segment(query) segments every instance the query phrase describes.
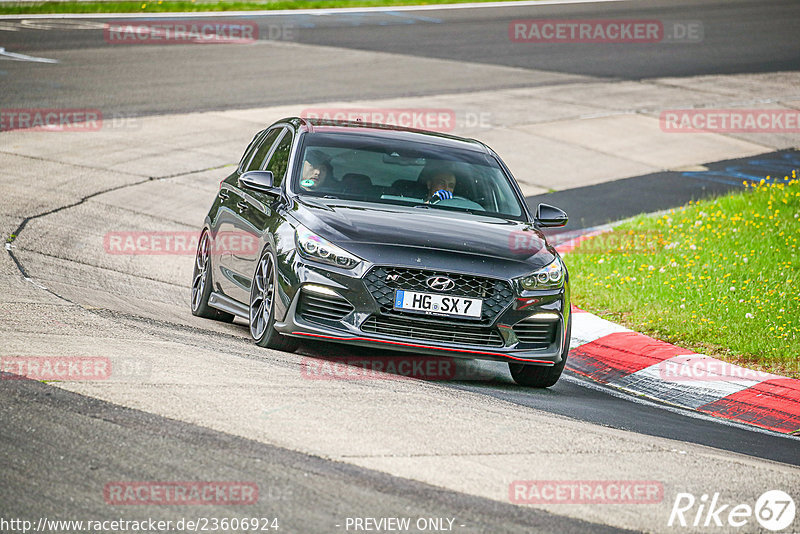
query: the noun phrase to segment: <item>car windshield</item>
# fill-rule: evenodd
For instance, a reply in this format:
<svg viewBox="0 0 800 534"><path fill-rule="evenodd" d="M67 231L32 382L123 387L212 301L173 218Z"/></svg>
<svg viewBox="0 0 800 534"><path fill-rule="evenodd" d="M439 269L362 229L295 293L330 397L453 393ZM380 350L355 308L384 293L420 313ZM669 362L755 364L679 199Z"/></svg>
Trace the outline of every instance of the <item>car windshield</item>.
<svg viewBox="0 0 800 534"><path fill-rule="evenodd" d="M302 195L400 205L415 205L420 207L468 212L488 216L523 220L523 210L508 178L495 158L483 152L456 149L433 144L346 133L310 133L305 135L299 168L294 172L292 189Z"/></svg>

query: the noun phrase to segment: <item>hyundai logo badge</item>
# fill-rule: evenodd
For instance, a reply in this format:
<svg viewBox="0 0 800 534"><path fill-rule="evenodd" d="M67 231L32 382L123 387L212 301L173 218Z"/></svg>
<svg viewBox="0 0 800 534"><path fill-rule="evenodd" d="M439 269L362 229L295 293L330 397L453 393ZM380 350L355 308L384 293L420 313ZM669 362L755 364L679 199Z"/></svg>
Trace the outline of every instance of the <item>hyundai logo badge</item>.
<svg viewBox="0 0 800 534"><path fill-rule="evenodd" d="M431 276L426 281L426 285L430 288L437 291L448 291L452 290L455 286L455 282L451 279L447 277L441 276Z"/></svg>

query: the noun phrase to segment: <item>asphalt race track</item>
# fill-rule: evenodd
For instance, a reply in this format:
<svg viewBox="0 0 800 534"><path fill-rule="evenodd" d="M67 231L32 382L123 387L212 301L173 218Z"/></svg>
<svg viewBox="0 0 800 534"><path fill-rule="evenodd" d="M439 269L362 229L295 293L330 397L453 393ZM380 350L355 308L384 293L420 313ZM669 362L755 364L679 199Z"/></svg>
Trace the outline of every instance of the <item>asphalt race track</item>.
<svg viewBox="0 0 800 534"><path fill-rule="evenodd" d="M419 95L562 83L580 78L590 81L594 77L629 80L658 77L771 72L796 70L800 57L795 37L800 15L793 0L757 2L657 1L623 2L516 8L348 14L326 16L290 15L251 17L259 25L261 38L270 38L270 28L289 39L267 40L264 48L208 47L202 51L176 46L166 55L161 47L105 45L102 30L61 30L69 21L45 23L31 19L22 31L2 31L2 44L8 51L47 57L46 51L58 51L58 56L75 60L69 67L3 62L3 92L0 103L3 107L51 105L64 101L76 106L100 108L108 112L148 114L252 107L292 103ZM509 43L507 27L510 20L557 16L567 18L615 18L703 22L703 43L651 43L632 50L618 45L545 44L533 48L522 43ZM441 63L425 69L407 63L408 57L475 63L520 69L490 76L466 69L451 70ZM337 60L341 48L397 54L387 61L354 63L343 71ZM321 46L312 53L285 48L269 49L285 41ZM525 70L547 71L552 76L531 78ZM102 28L102 21L111 19L79 19ZM277 30L290 27L288 35Z"/></svg>
<svg viewBox="0 0 800 534"><path fill-rule="evenodd" d="M0 265L0 356L107 356L133 370L119 380L49 384L4 376L0 383L0 519L183 519L237 517L280 518L280 532L356 532L347 518L449 518L454 522L413 531L499 532L689 532L666 524L677 493L720 494L726 503L752 503L767 490L780 489L800 499L800 439L714 419L603 387L568 371L554 387L538 392L514 386L505 364L459 361L456 380L308 380L303 374L309 362L366 353L320 343L307 343L294 355L253 346L245 323L221 324L192 317L188 302L192 256L114 256L99 246L109 231L198 230L218 185L255 131L279 117L270 114L321 103L384 102L398 108L446 98L492 112L492 126L457 129L505 148L500 156L514 158L513 127L503 131L504 116L528 113L527 90L543 94L568 120L592 117L645 115L689 94L707 105L791 106L799 110L800 4L793 0L671 1L655 0L475 8L249 15L262 37L255 45L113 45L104 40L102 25L115 17L8 17L0 19L0 109L63 108L100 110L121 127L94 133L0 131L0 221L10 242ZM531 205L545 200L569 209L573 231L738 187L742 180L718 178L758 160L760 168L798 158L798 136L761 138L741 134L700 145L695 165L625 162L598 148L592 155L609 166L590 180L566 182L535 175L524 188ZM508 41L509 21L534 18L658 20L702 25L702 41L645 44L523 44ZM255 481L259 499L252 505L119 506L108 502L102 489L115 481ZM513 504L508 493L513 480L649 480L663 485L663 498L654 504ZM586 151L580 129L562 135ZM608 136L634 138L626 123ZM44 532L89 532L84 528L44 528ZM762 532L755 520L735 532ZM734 531L730 527L695 531Z"/></svg>

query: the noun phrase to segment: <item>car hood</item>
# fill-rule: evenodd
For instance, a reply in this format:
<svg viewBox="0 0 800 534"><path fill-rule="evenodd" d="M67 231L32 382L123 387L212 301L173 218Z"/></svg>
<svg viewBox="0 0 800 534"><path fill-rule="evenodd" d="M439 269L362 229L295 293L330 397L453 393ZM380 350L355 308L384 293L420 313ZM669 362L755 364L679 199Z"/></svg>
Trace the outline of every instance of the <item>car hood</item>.
<svg viewBox="0 0 800 534"><path fill-rule="evenodd" d="M478 257L485 263L489 258L518 264L514 271L527 272L546 265L553 261L555 253L547 244L544 235L529 223L434 208L411 207L307 197L298 198L293 214L299 222L315 233L337 245L369 261L403 263L396 258L387 260L385 247L393 247L400 256L403 250L418 257L430 257L431 253L448 256L455 254ZM376 253L382 257L375 258Z"/></svg>

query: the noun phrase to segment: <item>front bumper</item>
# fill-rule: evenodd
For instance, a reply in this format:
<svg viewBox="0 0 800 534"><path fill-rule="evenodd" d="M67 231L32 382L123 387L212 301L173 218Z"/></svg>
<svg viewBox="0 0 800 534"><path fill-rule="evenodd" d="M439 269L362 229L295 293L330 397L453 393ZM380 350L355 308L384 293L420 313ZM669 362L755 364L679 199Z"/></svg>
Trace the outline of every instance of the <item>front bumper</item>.
<svg viewBox="0 0 800 534"><path fill-rule="evenodd" d="M367 275L377 267L369 267L358 277L338 269L309 264L295 257L281 277L288 283L281 284L283 309L276 315L284 319L275 322L275 329L282 334L362 346L398 350L423 355L474 358L549 366L560 362L565 345L570 341L564 338L570 314L568 280L563 288L556 290L516 293L502 306L495 306L496 313L479 321L437 317L400 312L381 306L380 295L376 298L375 287L366 283ZM537 333L535 338L527 338L533 330Z"/></svg>

